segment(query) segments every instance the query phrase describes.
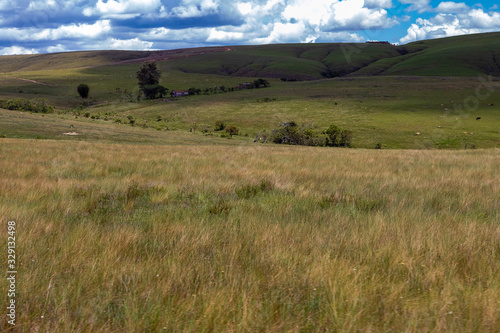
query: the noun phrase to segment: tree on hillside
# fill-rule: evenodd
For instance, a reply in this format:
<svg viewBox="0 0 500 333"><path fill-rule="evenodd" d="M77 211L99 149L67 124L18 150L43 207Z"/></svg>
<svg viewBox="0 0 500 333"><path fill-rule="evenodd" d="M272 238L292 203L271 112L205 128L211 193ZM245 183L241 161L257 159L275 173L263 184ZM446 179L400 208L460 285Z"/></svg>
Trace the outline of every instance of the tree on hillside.
<svg viewBox="0 0 500 333"><path fill-rule="evenodd" d="M253 87L258 88L262 88L269 87L270 85L270 84L267 80L263 79L258 79L253 82Z"/></svg>
<svg viewBox="0 0 500 333"><path fill-rule="evenodd" d="M82 98L88 98L89 94L89 90L90 90L89 86L86 84L80 84L77 88L77 90L79 94Z"/></svg>
<svg viewBox="0 0 500 333"><path fill-rule="evenodd" d="M152 62L143 65L137 73L137 78L139 81L139 85L141 90L146 98L150 99L161 98L167 94L167 89L159 84L161 76L161 71L157 67L156 62Z"/></svg>

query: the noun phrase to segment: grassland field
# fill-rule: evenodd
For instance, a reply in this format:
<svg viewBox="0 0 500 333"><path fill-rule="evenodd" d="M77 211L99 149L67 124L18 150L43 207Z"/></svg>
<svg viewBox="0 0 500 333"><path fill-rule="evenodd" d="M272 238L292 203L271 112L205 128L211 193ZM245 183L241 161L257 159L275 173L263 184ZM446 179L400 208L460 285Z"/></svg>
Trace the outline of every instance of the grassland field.
<svg viewBox="0 0 500 333"><path fill-rule="evenodd" d="M461 71L472 76L357 76L289 82L268 76L272 87L179 98L137 102L137 72L142 54L105 52L0 58L0 99L44 99L56 112L42 114L0 109L0 214L2 218L1 251L7 253L6 221L16 221L17 285L17 316L15 328L2 319L0 331L17 332L500 332L500 135L500 82L496 76L481 74L477 66ZM240 47L230 51L185 50L157 63L163 72L161 84L175 90L221 86L231 87L256 79L217 71L235 69L253 75L264 68L269 73L283 57L295 57L280 68L293 74L306 58L309 72L337 56L322 44L306 50L297 46ZM254 143L254 139L291 119L320 131L332 124L352 130L354 149L288 146ZM400 73L433 52L439 56L452 45L430 41L407 46L413 52L400 59L384 46L362 48L357 61L373 60L358 71ZM240 134L231 138L213 129L216 119L240 128ZM491 35L465 38L453 48L487 45ZM90 86L90 103L81 99L75 88L82 82ZM252 58L242 58L230 68L229 54L246 51ZM195 59L205 59L210 66L188 72ZM0 308L5 309L9 299L0 296ZM8 280L1 279L0 290L8 290ZM260 61L264 53L269 64L263 67ZM421 67L424 74L432 73L432 67Z"/></svg>
<svg viewBox="0 0 500 333"><path fill-rule="evenodd" d="M212 133L215 121L219 120L238 127L250 143L261 132L269 133L282 122L291 120L314 127L320 131L332 124L352 130L354 134L353 145L359 148L372 148L379 143L385 148L463 148L466 140L479 148L496 148L500 146L499 133L500 81L482 77L487 86L476 77L386 77L344 78L302 82L282 82L278 80L270 80L271 88L256 89L157 101L134 101L138 90L134 75L137 65L126 65L103 69L19 73L1 76L2 98L43 98L56 107L58 115L43 115L71 121L77 132L80 125L89 123L90 119L85 119L84 114L101 118L90 122L99 127L119 121L128 123L128 115L134 116L135 124L152 129L186 131L207 129ZM170 89L182 90L191 87L223 86L232 87L248 79L176 72L170 72L165 67L162 83ZM42 131L23 130L23 126L12 127L7 125L1 128L0 133L8 137L47 138L63 138L61 130L48 135ZM76 91L76 86L81 82L89 84L94 105L82 108L82 102ZM475 97L479 86L481 96L488 96L482 100ZM22 78L46 84L23 81L16 78Z"/></svg>
<svg viewBox="0 0 500 333"><path fill-rule="evenodd" d="M16 221L19 262L17 331L100 332L360 332L496 332L500 327L500 251L498 150L443 151L435 150L361 150L242 145L234 147L209 145L140 145L3 138L0 153L1 180L0 215ZM2 291L8 283L2 279ZM2 331L10 328L3 322Z"/></svg>

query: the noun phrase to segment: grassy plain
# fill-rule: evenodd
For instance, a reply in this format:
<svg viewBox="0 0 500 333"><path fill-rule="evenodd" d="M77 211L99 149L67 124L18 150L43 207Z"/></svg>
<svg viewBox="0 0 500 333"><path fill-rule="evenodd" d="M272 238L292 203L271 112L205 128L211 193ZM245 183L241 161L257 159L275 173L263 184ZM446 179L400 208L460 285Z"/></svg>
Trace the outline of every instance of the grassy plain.
<svg viewBox="0 0 500 333"><path fill-rule="evenodd" d="M194 129L195 133L207 128L216 137L221 133L213 133L213 126L217 119L240 128L242 134L247 134L246 140L250 142L260 133L269 133L282 122L291 120L314 127L319 131L326 129L331 123L354 132L353 145L359 148L373 148L379 143L384 148L464 148L466 142L480 148L500 148L499 130L500 114L500 81L465 77L398 77L344 78L302 82L283 82L272 79L270 88L239 91L209 95L194 96L173 100L136 102L137 86L133 74L138 65L110 67L109 72L99 73L97 69L85 70L84 77L79 71L66 79L58 72L47 74L41 72L24 74L26 78L39 82L47 82L50 86L3 77L4 82L11 84L3 92L4 98L46 98L49 104L54 105L59 113L56 118L68 121L75 125L91 120L84 118L84 113L101 119L92 121L95 125L110 129L116 120L128 124L128 116L134 117L136 125L155 129L187 131ZM191 86L199 87L216 86L233 86L245 79L206 75L169 72L167 68L162 68L165 74L162 83L171 89L187 89ZM81 108L82 101L75 91L80 81L89 84L95 105ZM26 138L45 137L40 133L18 125L17 138L24 130ZM0 134L10 136L11 129L0 127ZM46 114L46 119L55 116Z"/></svg>
<svg viewBox="0 0 500 333"><path fill-rule="evenodd" d="M500 231L498 166L500 161L499 150L452 151L406 150L359 150L241 145L234 147L207 145L150 146L43 140L2 139L0 150L0 216L17 221L18 281L18 331L167 332L369 332L496 332L500 330ZM1 298L0 306L6 308L6 298Z"/></svg>

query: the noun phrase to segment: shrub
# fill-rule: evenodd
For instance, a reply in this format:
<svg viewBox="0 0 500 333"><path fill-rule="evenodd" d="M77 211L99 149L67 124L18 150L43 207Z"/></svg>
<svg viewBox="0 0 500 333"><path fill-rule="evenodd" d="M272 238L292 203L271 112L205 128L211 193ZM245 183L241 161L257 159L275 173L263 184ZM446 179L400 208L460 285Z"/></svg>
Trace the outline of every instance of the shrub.
<svg viewBox="0 0 500 333"><path fill-rule="evenodd" d="M333 147L338 147L340 139L341 129L335 125L330 125L330 126L326 131L322 132L327 135L326 142L326 146Z"/></svg>
<svg viewBox="0 0 500 333"><path fill-rule="evenodd" d="M263 79L258 79L253 82L253 87L258 88L264 87L263 88L271 86L270 85L270 84L267 80Z"/></svg>
<svg viewBox="0 0 500 333"><path fill-rule="evenodd" d="M86 84L80 84L77 88L77 90L79 94L82 98L88 98L89 94L89 90L90 90L89 86Z"/></svg>
<svg viewBox="0 0 500 333"><path fill-rule="evenodd" d="M146 85L148 86L143 86L142 90L145 95L147 99L153 99L162 98L168 94L167 88L166 88L160 85Z"/></svg>
<svg viewBox="0 0 500 333"><path fill-rule="evenodd" d="M335 125L331 125L328 129L320 133L316 132L312 127L303 125L300 126L294 121L281 123L279 127L273 130L270 139L271 142L279 144L301 145L312 146L345 147L351 147L352 135L352 131L348 130L343 130Z"/></svg>
<svg viewBox="0 0 500 333"><path fill-rule="evenodd" d="M128 119L130 124L133 125L135 124L135 120L133 116L132 115L128 115L127 118Z"/></svg>
<svg viewBox="0 0 500 333"><path fill-rule="evenodd" d="M351 147L352 135L352 131L348 130L342 130L339 145L340 147L344 147L348 148Z"/></svg>
<svg viewBox="0 0 500 333"><path fill-rule="evenodd" d="M270 141L279 144L287 144L298 145L302 144L302 135L300 131L299 127L297 123L293 121L281 123L279 128L274 130Z"/></svg>
<svg viewBox="0 0 500 333"><path fill-rule="evenodd" d="M222 121L216 121L215 124L214 130L216 131L220 131L225 129L226 128L226 124Z"/></svg>
<svg viewBox="0 0 500 333"><path fill-rule="evenodd" d="M11 99L6 101L0 101L0 107L10 110L20 111L24 111L38 113L53 113L54 111L53 107L47 104L45 100L41 99L30 100L26 99Z"/></svg>
<svg viewBox="0 0 500 333"><path fill-rule="evenodd" d="M195 88L193 87L188 89L188 94L191 95L199 95L201 93L201 89Z"/></svg>
<svg viewBox="0 0 500 333"><path fill-rule="evenodd" d="M226 128L226 132L232 137L234 135L238 135L239 133L239 129L237 127L233 126L230 126Z"/></svg>

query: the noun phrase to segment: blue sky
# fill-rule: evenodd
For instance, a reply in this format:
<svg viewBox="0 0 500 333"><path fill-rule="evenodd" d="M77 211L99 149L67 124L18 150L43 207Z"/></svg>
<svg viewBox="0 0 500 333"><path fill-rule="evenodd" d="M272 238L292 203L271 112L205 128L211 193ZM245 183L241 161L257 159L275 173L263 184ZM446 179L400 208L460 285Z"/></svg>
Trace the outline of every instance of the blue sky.
<svg viewBox="0 0 500 333"><path fill-rule="evenodd" d="M415 1L367 0L146 0L18 0L0 0L0 55L44 53L67 51L115 49L128 50L151 50L220 45L238 45L280 43L363 42L369 40L379 40L402 44L418 40L483 32L500 31L500 7L493 1L468 1L462 2L419 0Z"/></svg>

